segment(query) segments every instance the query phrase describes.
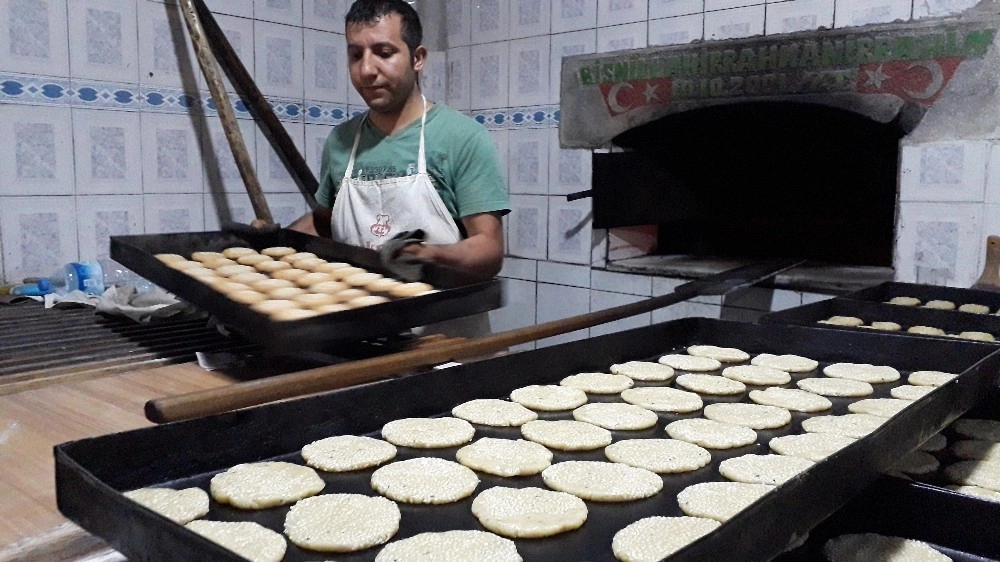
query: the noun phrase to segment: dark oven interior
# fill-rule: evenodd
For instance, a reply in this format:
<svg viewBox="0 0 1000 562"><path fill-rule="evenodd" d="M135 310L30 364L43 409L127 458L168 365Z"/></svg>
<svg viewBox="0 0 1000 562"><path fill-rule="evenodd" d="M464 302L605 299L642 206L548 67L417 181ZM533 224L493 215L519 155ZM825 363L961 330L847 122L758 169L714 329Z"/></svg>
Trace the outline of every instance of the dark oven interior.
<svg viewBox="0 0 1000 562"><path fill-rule="evenodd" d="M656 254L735 258L795 257L829 264L890 267L892 263L900 140L905 132L900 122L880 123L856 113L827 106L793 102L747 102L699 108L669 115L616 136L613 143L626 151L595 154L593 161L594 226L600 228L654 225L658 226Z"/></svg>

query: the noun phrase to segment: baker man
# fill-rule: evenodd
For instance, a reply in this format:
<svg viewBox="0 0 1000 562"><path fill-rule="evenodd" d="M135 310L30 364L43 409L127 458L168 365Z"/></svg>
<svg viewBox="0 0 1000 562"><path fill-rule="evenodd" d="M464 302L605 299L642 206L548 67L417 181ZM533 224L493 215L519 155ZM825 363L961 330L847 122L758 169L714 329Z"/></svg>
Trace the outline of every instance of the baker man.
<svg viewBox="0 0 1000 562"><path fill-rule="evenodd" d="M406 246L403 252L488 279L499 273L504 251L501 217L510 210L498 156L487 130L470 118L442 104L426 101L419 87L419 74L427 60L427 50L422 44L422 27L416 11L403 0L356 0L347 13L345 26L349 70L352 83L370 110L336 127L325 143L316 198L320 206L291 224L289 228L314 235L328 235L339 242L376 249L399 232L421 228L427 235L425 243ZM458 329L467 336L485 331L481 326Z"/></svg>

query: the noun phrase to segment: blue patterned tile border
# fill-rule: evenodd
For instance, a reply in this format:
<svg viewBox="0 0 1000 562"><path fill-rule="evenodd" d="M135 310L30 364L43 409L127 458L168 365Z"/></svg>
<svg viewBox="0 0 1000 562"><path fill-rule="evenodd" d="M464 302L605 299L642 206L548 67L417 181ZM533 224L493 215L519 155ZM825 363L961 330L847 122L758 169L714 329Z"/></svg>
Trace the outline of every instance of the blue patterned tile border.
<svg viewBox="0 0 1000 562"><path fill-rule="evenodd" d="M0 102L7 103L38 105L69 105L72 94L72 90L69 79L4 73L0 73Z"/></svg>
<svg viewBox="0 0 1000 562"><path fill-rule="evenodd" d="M192 93L179 88L156 86L139 86L140 110L161 113L177 113L186 114L203 112L204 102L200 93Z"/></svg>
<svg viewBox="0 0 1000 562"><path fill-rule="evenodd" d="M510 108L487 110L472 112L471 117L491 130L534 128L553 128L558 127L560 112L558 106L538 106L536 107Z"/></svg>
<svg viewBox="0 0 1000 562"><path fill-rule="evenodd" d="M347 105L331 102L306 100L304 106L303 117L306 123L311 124L338 125L346 121L350 118Z"/></svg>
<svg viewBox="0 0 1000 562"><path fill-rule="evenodd" d="M139 111L141 104L141 99L138 93L138 85L133 85L93 81L82 79L71 79L72 90L69 102L75 107Z"/></svg>

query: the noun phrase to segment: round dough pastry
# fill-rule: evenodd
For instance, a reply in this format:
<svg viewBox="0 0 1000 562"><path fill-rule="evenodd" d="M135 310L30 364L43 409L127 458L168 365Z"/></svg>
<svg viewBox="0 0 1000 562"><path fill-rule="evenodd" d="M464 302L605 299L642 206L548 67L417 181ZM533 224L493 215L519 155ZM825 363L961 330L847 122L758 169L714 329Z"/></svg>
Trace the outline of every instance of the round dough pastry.
<svg viewBox="0 0 1000 562"><path fill-rule="evenodd" d="M871 384L867 382L845 379L817 377L819 378L807 378L797 381L796 385L801 389L816 394L824 396L841 397L858 397L870 395L874 393L874 389Z"/></svg>
<svg viewBox="0 0 1000 562"><path fill-rule="evenodd" d="M595 461L566 461L554 464L542 472L542 477L547 487L559 491L569 493L586 500L606 502L630 501L650 497L658 493L663 487L662 477L653 472L619 463Z"/></svg>
<svg viewBox="0 0 1000 562"><path fill-rule="evenodd" d="M345 472L378 466L394 458L397 453L396 447L390 443L369 437L350 435L339 435L318 440L308 444L302 448L301 454L306 464L314 468L328 472Z"/></svg>
<svg viewBox="0 0 1000 562"><path fill-rule="evenodd" d="M271 261L274 261L271 257L259 254L248 254L243 256L239 256L236 260L237 264L253 266L260 263Z"/></svg>
<svg viewBox="0 0 1000 562"><path fill-rule="evenodd" d="M375 562L466 562L472 560L488 560L492 562L523 562L513 541L488 532L473 530L457 530L453 531L421 533L417 535L388 544L375 558Z"/></svg>
<svg viewBox="0 0 1000 562"><path fill-rule="evenodd" d="M677 496L678 503L682 511L687 515L714 519L721 522L725 522L773 490L776 486L736 482L705 482L686 487Z"/></svg>
<svg viewBox="0 0 1000 562"><path fill-rule="evenodd" d="M169 261L164 262L168 267L182 271L194 268L202 268L204 267L201 263L184 259L183 261L179 260L175 260Z"/></svg>
<svg viewBox="0 0 1000 562"><path fill-rule="evenodd" d="M213 260L224 259L228 259L224 254L220 252L210 251L196 251L191 254L191 260L201 262L203 263L207 261ZM250 255L256 255L254 254L247 254Z"/></svg>
<svg viewBox="0 0 1000 562"><path fill-rule="evenodd" d="M502 477L524 476L538 474L550 466L553 456L552 452L542 445L531 441L484 437L468 445L461 447L456 453L456 460L463 465L478 471Z"/></svg>
<svg viewBox="0 0 1000 562"><path fill-rule="evenodd" d="M327 273L309 272L298 277L294 281L301 287L308 288L320 283L332 281L332 278Z"/></svg>
<svg viewBox="0 0 1000 562"><path fill-rule="evenodd" d="M350 309L349 301L359 298L369 296L368 292L358 289L348 288L333 294L337 302L346 304ZM314 287L309 289L313 292L317 292L314 285ZM323 285L326 283L321 283L319 285Z"/></svg>
<svg viewBox="0 0 1000 562"><path fill-rule="evenodd" d="M944 300L931 300L924 304L925 309L926 308L942 310L954 310L956 307L955 303L950 301Z"/></svg>
<svg viewBox="0 0 1000 562"><path fill-rule="evenodd" d="M702 394L715 395L732 395L741 394L746 391L746 385L742 382L717 375L709 375L688 373L681 375L676 380L677 385L688 390Z"/></svg>
<svg viewBox="0 0 1000 562"><path fill-rule="evenodd" d="M710 345L692 345L687 348L688 354L693 356L713 358L723 363L738 363L750 359L749 354L737 348L721 347Z"/></svg>
<svg viewBox="0 0 1000 562"><path fill-rule="evenodd" d="M583 405L573 411L573 416L576 420L589 423L610 430L626 431L647 429L656 425L659 418L654 412L636 405L617 403L609 403L598 402Z"/></svg>
<svg viewBox="0 0 1000 562"><path fill-rule="evenodd" d="M908 475L917 476L930 474L938 470L940 466L940 462L934 456L927 452L919 450L915 450L904 456L892 466L891 470L901 472Z"/></svg>
<svg viewBox="0 0 1000 562"><path fill-rule="evenodd" d="M290 281L282 279L273 279L270 278L254 282L250 285L253 289L263 293L268 293L278 288L289 287L294 287L295 285Z"/></svg>
<svg viewBox="0 0 1000 562"><path fill-rule="evenodd" d="M347 277L355 274L368 272L364 268L352 266L334 269L329 271L321 271L329 274L335 280L342 281Z"/></svg>
<svg viewBox="0 0 1000 562"><path fill-rule="evenodd" d="M920 445L919 449L928 452L939 452L945 449L948 443L946 437L942 434L938 433L927 439L924 443Z"/></svg>
<svg viewBox="0 0 1000 562"><path fill-rule="evenodd" d="M758 385L782 385L791 382L791 377L788 372L778 369L753 365L738 365L723 369L722 374L723 377L739 381L745 384Z"/></svg>
<svg viewBox="0 0 1000 562"><path fill-rule="evenodd" d="M853 413L868 414L886 418L894 416L913 403L912 401L893 398L874 398L870 399L865 399L854 402L848 405L848 410Z"/></svg>
<svg viewBox="0 0 1000 562"><path fill-rule="evenodd" d="M874 384L892 382L900 379L900 373L892 367L879 365L851 363L837 363L826 366L822 372L828 377L845 379L865 382Z"/></svg>
<svg viewBox="0 0 1000 562"><path fill-rule="evenodd" d="M969 460L986 460L996 462L1000 462L1000 443L983 440L962 440L954 443L951 448L952 454L959 458Z"/></svg>
<svg viewBox="0 0 1000 562"><path fill-rule="evenodd" d="M185 525L186 528L214 542L252 562L278 562L283 559L288 545L283 535L254 522L245 521L237 522L201 520L195 520Z"/></svg>
<svg viewBox="0 0 1000 562"><path fill-rule="evenodd" d="M749 454L723 460L719 466L719 474L731 481L756 484L779 485L793 478L813 466L816 462L798 457L779 455L762 455Z"/></svg>
<svg viewBox="0 0 1000 562"><path fill-rule="evenodd" d="M291 268L277 270L270 274L271 278L286 280L290 281L294 283L300 278L310 273L309 271L301 269Z"/></svg>
<svg viewBox="0 0 1000 562"><path fill-rule="evenodd" d="M290 265L299 260L310 258L314 258L318 257L313 253L309 252L295 252L295 253L283 255L279 259L286 262Z"/></svg>
<svg viewBox="0 0 1000 562"><path fill-rule="evenodd" d="M234 301L244 304L255 304L269 299L266 295L250 289L243 289L241 290L232 291L226 293L227 297Z"/></svg>
<svg viewBox="0 0 1000 562"><path fill-rule="evenodd" d="M334 281L327 281L310 286L310 291L316 293L323 293L333 295L335 295L347 289L348 287L345 283Z"/></svg>
<svg viewBox="0 0 1000 562"><path fill-rule="evenodd" d="M282 261L272 260L273 261L259 263L254 266L258 271L265 273L271 274L284 269L291 269L292 267L290 263Z"/></svg>
<svg viewBox="0 0 1000 562"><path fill-rule="evenodd" d="M251 286L256 283L270 278L266 275L258 272L247 272L234 275L228 278L229 280L249 286Z"/></svg>
<svg viewBox="0 0 1000 562"><path fill-rule="evenodd" d="M618 441L604 448L605 455L609 460L648 470L657 473L679 473L693 471L705 466L711 462L711 455L709 451L697 445L676 439L634 439Z"/></svg>
<svg viewBox="0 0 1000 562"><path fill-rule="evenodd" d="M224 266L231 265L240 265L234 260L230 259L222 257L224 258L210 258L201 263L205 267L213 269L217 269Z"/></svg>
<svg viewBox="0 0 1000 562"><path fill-rule="evenodd" d="M313 468L281 461L264 461L260 462L239 464L213 476L210 482L210 492L213 498L220 503L229 504L242 509L261 509L293 503L301 499L318 494L326 485Z"/></svg>
<svg viewBox="0 0 1000 562"><path fill-rule="evenodd" d="M714 371L721 368L721 362L716 359L705 357L698 357L690 355L674 354L669 354L661 357L657 360L661 364L666 365L676 370L700 372Z"/></svg>
<svg viewBox="0 0 1000 562"><path fill-rule="evenodd" d="M296 253L296 249L289 247L270 247L264 249L259 252L262 254L274 258L280 258L284 256Z"/></svg>
<svg viewBox="0 0 1000 562"><path fill-rule="evenodd" d="M471 495L479 484L479 479L472 470L455 462L435 457L420 457L391 463L378 469L371 476L371 487L390 499L400 502L418 504L442 504L455 502Z"/></svg>
<svg viewBox="0 0 1000 562"><path fill-rule="evenodd" d="M749 398L757 404L775 406L789 410L801 412L815 412L822 411L832 408L832 403L829 399L817 394L798 389L790 389L775 387L769 387L764 390L754 390L749 393Z"/></svg>
<svg viewBox="0 0 1000 562"><path fill-rule="evenodd" d="M906 330L908 334L909 333L924 335L944 336L946 333L943 329L929 326L918 325L916 326L912 326Z"/></svg>
<svg viewBox="0 0 1000 562"><path fill-rule="evenodd" d="M776 355L763 353L754 357L750 363L753 365L772 368L791 373L797 373L808 372L814 370L818 367L818 362L812 359L796 355Z"/></svg>
<svg viewBox="0 0 1000 562"><path fill-rule="evenodd" d="M653 516L638 520L617 532L612 539L612 550L616 558L624 562L658 562L713 531L721 525L718 521L706 518L685 516L673 517Z"/></svg>
<svg viewBox="0 0 1000 562"><path fill-rule="evenodd" d="M901 325L895 322L887 321L873 321L870 326L870 328L878 330L891 331L899 331L903 328Z"/></svg>
<svg viewBox="0 0 1000 562"><path fill-rule="evenodd" d="M385 498L353 494L340 493L319 495L301 500L290 508L284 522L284 531L291 542L304 549L322 552L354 552L385 543L398 532L402 513L396 503Z"/></svg>
<svg viewBox="0 0 1000 562"><path fill-rule="evenodd" d="M695 418L697 419L683 419L672 422L666 426L665 430L670 437L698 445L710 449L726 449L739 447L752 444L757 440L757 434L753 429L743 426L725 423L707 419Z"/></svg>
<svg viewBox="0 0 1000 562"><path fill-rule="evenodd" d="M957 337L964 339L974 340L978 341L993 342L997 339L991 334L986 332L978 331L964 331L959 333Z"/></svg>
<svg viewBox="0 0 1000 562"><path fill-rule="evenodd" d="M382 277L371 282L365 285L364 289L373 293L380 293L391 294L391 290L403 284L401 281L386 277Z"/></svg>
<svg viewBox="0 0 1000 562"><path fill-rule="evenodd" d="M389 302L388 298L380 296L366 294L366 295L356 297L349 300L344 303L350 308L361 308L369 306L381 304Z"/></svg>
<svg viewBox="0 0 1000 562"><path fill-rule="evenodd" d="M569 451L581 451L592 450L607 446L612 442L612 434L608 430L589 423L571 420L534 420L521 425L521 433L527 439L550 448Z"/></svg>
<svg viewBox="0 0 1000 562"><path fill-rule="evenodd" d="M581 390L588 393L599 394L617 394L634 385L634 380L627 376L604 373L579 373L564 378L560 381L560 385Z"/></svg>
<svg viewBox="0 0 1000 562"><path fill-rule="evenodd" d="M1000 492L1000 462L985 460L965 460L953 464L945 468L945 474L952 483L963 485L973 485L995 491Z"/></svg>
<svg viewBox="0 0 1000 562"><path fill-rule="evenodd" d="M313 309L317 312L321 314L325 314L338 312L342 312L350 309L346 305L338 303L328 304L317 306Z"/></svg>
<svg viewBox="0 0 1000 562"><path fill-rule="evenodd" d="M989 314L990 308L985 305L970 303L960 305L958 308L959 311L964 312L976 314Z"/></svg>
<svg viewBox="0 0 1000 562"><path fill-rule="evenodd" d="M205 516L209 511L209 498L207 493L199 488L193 487L179 490L168 488L142 488L126 492L123 495L135 502L181 525Z"/></svg>
<svg viewBox="0 0 1000 562"><path fill-rule="evenodd" d="M268 297L277 300L291 300L302 295L306 294L306 290L296 287L279 287L268 292Z"/></svg>
<svg viewBox="0 0 1000 562"><path fill-rule="evenodd" d="M520 488L512 488L496 486L483 491L472 502L471 510L473 514L485 528L500 535L515 538L539 538L551 536L581 527L587 518L588 512L586 505L580 498L564 492L552 491L534 487Z"/></svg>
<svg viewBox="0 0 1000 562"><path fill-rule="evenodd" d="M174 253L159 253L154 255L156 259L165 264L184 262L189 261L184 256Z"/></svg>
<svg viewBox="0 0 1000 562"><path fill-rule="evenodd" d="M905 296L898 296L890 299L887 303L890 304L905 306L916 306L920 305L922 301L918 298Z"/></svg>
<svg viewBox="0 0 1000 562"><path fill-rule="evenodd" d="M840 435L825 433L803 433L805 434L788 435L772 438L769 443L770 450L781 455L796 457L817 462L835 453L841 449L856 442L856 439Z"/></svg>
<svg viewBox="0 0 1000 562"><path fill-rule="evenodd" d="M319 315L320 313L314 310L296 308L294 309L287 309L277 310L269 313L269 317L273 320L280 321L289 321L300 320L313 317Z"/></svg>
<svg viewBox="0 0 1000 562"><path fill-rule="evenodd" d="M939 552L923 542L899 537L879 535L872 533L863 534L847 534L836 537L826 542L823 547L823 553L826 560L830 562L951 562L951 558Z"/></svg>
<svg viewBox="0 0 1000 562"><path fill-rule="evenodd" d="M465 420L471 423L497 427L518 427L539 417L536 413L518 403L499 399L477 399L460 404L452 409L452 415Z"/></svg>
<svg viewBox="0 0 1000 562"><path fill-rule="evenodd" d="M878 429L888 419L868 414L860 414L852 413L843 415L815 416L802 421L802 429L809 433L829 433L859 439Z"/></svg>
<svg viewBox="0 0 1000 562"><path fill-rule="evenodd" d="M268 299L251 305L252 309L263 314L270 315L278 311L299 309L298 303L288 300L274 300Z"/></svg>
<svg viewBox="0 0 1000 562"><path fill-rule="evenodd" d="M850 327L857 327L862 325L866 322L859 318L850 316L833 316L827 319L819 321L818 323Z"/></svg>
<svg viewBox="0 0 1000 562"><path fill-rule="evenodd" d="M952 423L951 428L957 433L962 436L974 439L996 442L1000 443L1000 421L989 419L965 418L961 418Z"/></svg>
<svg viewBox="0 0 1000 562"><path fill-rule="evenodd" d="M253 254L257 254L257 251L251 248L245 247L230 247L223 250L222 253L225 258L232 259L234 260L241 256Z"/></svg>
<svg viewBox="0 0 1000 562"><path fill-rule="evenodd" d="M754 404L721 402L707 405L702 412L705 418L709 420L746 427L753 429L772 429L785 426L791 422L791 415L788 410L774 406Z"/></svg>
<svg viewBox="0 0 1000 562"><path fill-rule="evenodd" d="M580 389L554 385L531 385L513 390L510 395L511 400L533 410L546 411L560 411L573 409L587 402L587 394Z"/></svg>
<svg viewBox="0 0 1000 562"><path fill-rule="evenodd" d="M225 265L215 268L216 274L226 277L231 277L238 274L253 272L254 268L250 266L236 264L234 265Z"/></svg>
<svg viewBox="0 0 1000 562"><path fill-rule="evenodd" d="M703 401L698 394L669 387L650 386L626 389L620 395L625 402L656 412L688 413L700 410L703 406Z"/></svg>
<svg viewBox="0 0 1000 562"><path fill-rule="evenodd" d="M302 306L313 309L316 309L323 306L336 303L336 299L331 295L323 293L304 293L292 299L297 303ZM343 309L347 309L346 305Z"/></svg>
<svg viewBox="0 0 1000 562"><path fill-rule="evenodd" d="M342 262L326 262L315 267L314 271L326 273L331 273L336 270L345 268L352 267L350 264Z"/></svg>
<svg viewBox="0 0 1000 562"><path fill-rule="evenodd" d="M220 278L213 269L202 267L194 267L186 269L180 271L189 276L200 279L216 278Z"/></svg>
<svg viewBox="0 0 1000 562"><path fill-rule="evenodd" d="M404 298L418 295L434 289L434 287L428 283L418 282L413 282L409 283L403 283L390 289L389 292L391 296L399 298Z"/></svg>
<svg viewBox="0 0 1000 562"><path fill-rule="evenodd" d="M667 381L673 378L675 372L672 367L658 363L639 361L630 361L620 364L613 364L610 368L611 373L615 374L628 376L634 380L643 381L660 382Z"/></svg>
<svg viewBox="0 0 1000 562"><path fill-rule="evenodd" d="M295 260L292 264L294 268L308 270L312 272L316 272L318 268L324 264L329 263L325 260L317 257L312 257L310 258L306 258Z"/></svg>
<svg viewBox="0 0 1000 562"><path fill-rule="evenodd" d="M926 370L912 372L907 379L908 384L919 386L941 386L957 377L958 375L945 372Z"/></svg>
<svg viewBox="0 0 1000 562"><path fill-rule="evenodd" d="M440 448L456 446L471 441L475 432L473 426L467 421L452 417L443 417L439 418L403 418L386 423L381 430L382 437L394 445L418 448Z"/></svg>
<svg viewBox="0 0 1000 562"><path fill-rule="evenodd" d="M353 287L363 287L370 283L383 278L384 276L380 274L372 272L364 272L362 273L356 273L342 278L342 281Z"/></svg>

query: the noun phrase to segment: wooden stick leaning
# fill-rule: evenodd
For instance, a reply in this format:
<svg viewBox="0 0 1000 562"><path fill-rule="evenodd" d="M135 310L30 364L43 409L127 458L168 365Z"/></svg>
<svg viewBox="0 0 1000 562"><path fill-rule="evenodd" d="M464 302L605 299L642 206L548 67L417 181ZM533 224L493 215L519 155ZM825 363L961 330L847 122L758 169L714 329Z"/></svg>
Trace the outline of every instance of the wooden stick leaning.
<svg viewBox="0 0 1000 562"><path fill-rule="evenodd" d="M208 85L237 166L251 201L256 217L268 223L274 223L237 122L235 114L218 72L216 60L206 40L193 0L180 0L179 3L194 46L197 58Z"/></svg>

